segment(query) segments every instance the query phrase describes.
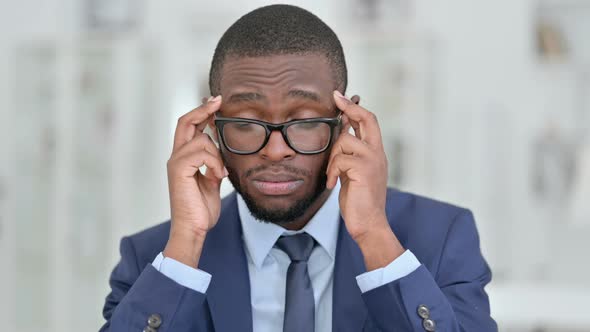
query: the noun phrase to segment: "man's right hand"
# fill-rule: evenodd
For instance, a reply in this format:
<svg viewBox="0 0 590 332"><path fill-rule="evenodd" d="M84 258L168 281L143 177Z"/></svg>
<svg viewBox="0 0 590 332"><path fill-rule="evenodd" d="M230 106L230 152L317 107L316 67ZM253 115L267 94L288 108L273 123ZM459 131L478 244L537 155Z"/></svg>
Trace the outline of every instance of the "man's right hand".
<svg viewBox="0 0 590 332"><path fill-rule="evenodd" d="M164 257L169 257L189 266L197 268L206 234L216 224L220 214L220 187L222 179L227 175L227 171L223 164L220 152L209 135L202 133L214 113L219 110L221 102L221 95L215 98L211 98L205 103L180 118L175 131L173 151L171 156L167 163L167 169L172 223L169 239L163 253ZM204 165L208 168L204 174L198 170Z"/></svg>

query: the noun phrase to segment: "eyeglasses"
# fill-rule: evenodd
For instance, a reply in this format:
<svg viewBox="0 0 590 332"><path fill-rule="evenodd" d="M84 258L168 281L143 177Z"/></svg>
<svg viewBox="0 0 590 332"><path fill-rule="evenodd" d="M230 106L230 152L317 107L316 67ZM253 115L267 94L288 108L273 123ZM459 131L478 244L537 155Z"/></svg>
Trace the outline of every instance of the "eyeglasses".
<svg viewBox="0 0 590 332"><path fill-rule="evenodd" d="M298 153L307 155L316 154L323 152L330 146L335 128L341 125L341 113L336 118L317 118L299 119L277 124L252 119L240 118L216 117L214 121L220 137L221 141L228 150L233 153L243 155L253 154L259 152L267 143L270 137L271 131L280 131L285 141L289 147Z"/></svg>

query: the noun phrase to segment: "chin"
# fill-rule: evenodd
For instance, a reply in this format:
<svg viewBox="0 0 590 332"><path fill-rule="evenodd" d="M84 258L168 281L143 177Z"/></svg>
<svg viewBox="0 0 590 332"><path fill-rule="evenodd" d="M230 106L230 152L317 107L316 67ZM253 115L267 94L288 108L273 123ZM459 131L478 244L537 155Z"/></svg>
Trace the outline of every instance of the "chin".
<svg viewBox="0 0 590 332"><path fill-rule="evenodd" d="M276 210L282 209L286 209L290 208L294 206L300 201L313 194L309 192L295 193L287 195L266 195L258 192L254 189L249 189L247 193L256 203L256 205L262 208Z"/></svg>
<svg viewBox="0 0 590 332"><path fill-rule="evenodd" d="M259 197L255 196L254 199L256 204L259 208L271 211L278 211L290 209L294 207L300 199L296 199L283 196Z"/></svg>
<svg viewBox="0 0 590 332"><path fill-rule="evenodd" d="M303 216L306 212L313 204L317 197L313 192L309 193L304 193L299 195L279 196L269 196L244 192L242 196L246 202L250 211L256 219L267 222L278 224L286 224L296 220Z"/></svg>

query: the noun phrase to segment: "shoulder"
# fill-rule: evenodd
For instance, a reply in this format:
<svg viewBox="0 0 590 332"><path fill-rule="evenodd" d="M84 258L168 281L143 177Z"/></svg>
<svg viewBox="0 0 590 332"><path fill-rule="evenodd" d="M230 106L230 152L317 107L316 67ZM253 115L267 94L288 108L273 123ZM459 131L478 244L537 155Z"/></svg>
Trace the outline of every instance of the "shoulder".
<svg viewBox="0 0 590 332"><path fill-rule="evenodd" d="M451 243L462 250L479 250L478 236L472 212L468 209L445 202L430 198L394 189L388 189L387 202L387 212L388 220L392 229L404 247L411 250L426 267L435 272L445 247Z"/></svg>
<svg viewBox="0 0 590 332"><path fill-rule="evenodd" d="M125 237L122 240L121 253L123 255L134 254L138 261L140 267L152 262L157 255L164 250L170 234L171 220L166 221L133 234ZM222 211L228 208L230 204L235 204L235 194L233 193L222 199L221 207ZM126 252L132 250L132 253Z"/></svg>
<svg viewBox="0 0 590 332"><path fill-rule="evenodd" d="M121 242L121 256L135 256L138 266L142 268L153 261L153 260L159 253L163 251L169 237L171 221L169 220L156 225L131 235L124 237Z"/></svg>
<svg viewBox="0 0 590 332"><path fill-rule="evenodd" d="M388 188L386 203L386 209L389 216L394 217L394 216L412 219L415 221L425 218L432 220L437 220L437 222L442 222L451 220L463 213L471 213L468 209L446 202L412 193L407 192L392 188Z"/></svg>

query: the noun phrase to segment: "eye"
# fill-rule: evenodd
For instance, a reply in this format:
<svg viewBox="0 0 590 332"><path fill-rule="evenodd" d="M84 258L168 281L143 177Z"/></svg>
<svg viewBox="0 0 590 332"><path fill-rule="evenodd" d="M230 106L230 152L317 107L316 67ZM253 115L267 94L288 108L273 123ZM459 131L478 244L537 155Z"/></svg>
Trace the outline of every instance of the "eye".
<svg viewBox="0 0 590 332"><path fill-rule="evenodd" d="M254 130L257 125L255 124L243 122L244 123L236 123L232 124L233 127L238 130L243 131L250 131Z"/></svg>
<svg viewBox="0 0 590 332"><path fill-rule="evenodd" d="M314 129L320 126L321 123L319 122L306 122L297 124L298 129L304 129L309 130Z"/></svg>

